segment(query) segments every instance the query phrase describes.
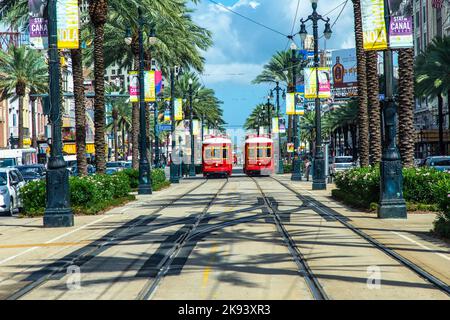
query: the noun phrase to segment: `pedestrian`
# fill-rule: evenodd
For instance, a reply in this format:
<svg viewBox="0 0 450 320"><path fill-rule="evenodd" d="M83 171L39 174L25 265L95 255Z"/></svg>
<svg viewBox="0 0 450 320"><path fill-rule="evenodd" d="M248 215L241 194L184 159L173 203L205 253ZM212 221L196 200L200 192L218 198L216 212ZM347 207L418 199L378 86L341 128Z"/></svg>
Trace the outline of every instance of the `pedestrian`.
<svg viewBox="0 0 450 320"><path fill-rule="evenodd" d="M305 161L305 177L307 181L309 181L310 171L311 163L308 157L307 157Z"/></svg>

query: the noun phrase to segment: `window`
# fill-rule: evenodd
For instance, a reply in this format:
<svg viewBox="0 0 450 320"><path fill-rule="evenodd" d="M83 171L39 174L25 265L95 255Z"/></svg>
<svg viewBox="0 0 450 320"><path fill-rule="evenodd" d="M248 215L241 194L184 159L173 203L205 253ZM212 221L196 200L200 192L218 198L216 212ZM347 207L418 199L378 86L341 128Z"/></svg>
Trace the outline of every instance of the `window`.
<svg viewBox="0 0 450 320"><path fill-rule="evenodd" d="M112 75L114 75L116 74L116 70L114 69L112 69L112 73L111 71Z"/></svg>
<svg viewBox="0 0 450 320"><path fill-rule="evenodd" d="M13 114L13 127L17 126L16 125L16 114Z"/></svg>

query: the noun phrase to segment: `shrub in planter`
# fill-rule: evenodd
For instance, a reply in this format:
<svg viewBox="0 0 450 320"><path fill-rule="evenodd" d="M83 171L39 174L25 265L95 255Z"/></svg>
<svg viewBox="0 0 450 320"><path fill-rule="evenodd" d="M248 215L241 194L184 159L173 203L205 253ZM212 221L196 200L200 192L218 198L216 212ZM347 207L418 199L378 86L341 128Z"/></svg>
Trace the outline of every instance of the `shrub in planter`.
<svg viewBox="0 0 450 320"><path fill-rule="evenodd" d="M444 179L435 184L432 188L439 200L438 204L441 210L441 212L438 217L434 223L434 231L442 236L450 239L450 177L447 177L447 179Z"/></svg>
<svg viewBox="0 0 450 320"><path fill-rule="evenodd" d="M127 169L122 171L121 170L120 174L124 174L128 176L130 180L130 186L133 190L134 189L138 188L139 182L139 171L134 169Z"/></svg>

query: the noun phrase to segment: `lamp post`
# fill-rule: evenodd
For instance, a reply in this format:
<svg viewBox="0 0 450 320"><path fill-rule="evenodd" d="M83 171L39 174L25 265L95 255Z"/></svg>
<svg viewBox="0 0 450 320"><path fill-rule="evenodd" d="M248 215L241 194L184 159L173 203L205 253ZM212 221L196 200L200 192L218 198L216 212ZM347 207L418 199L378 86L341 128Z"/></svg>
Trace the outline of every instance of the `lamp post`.
<svg viewBox="0 0 450 320"><path fill-rule="evenodd" d="M179 157L176 153L176 138L175 129L176 131L175 120L174 100L175 92L175 68L171 68L170 73L170 92L171 99L170 97L171 117L171 126L172 146L172 150L170 166L170 183L180 183L180 165L176 164L176 160L181 162Z"/></svg>
<svg viewBox="0 0 450 320"><path fill-rule="evenodd" d="M190 128L191 152L191 159L190 164L189 175L190 177L194 177L196 176L195 165L195 158L194 151L195 144L194 146L195 140L194 142L193 127L193 111L194 113L193 106L193 90L192 86L194 81L190 78L188 82L189 84L189 102L190 110L189 114L190 118Z"/></svg>
<svg viewBox="0 0 450 320"><path fill-rule="evenodd" d="M392 51L389 47L384 53L385 96L383 109L384 123L384 138L382 159L380 167L381 168L380 195L380 205L378 211L378 218L407 218L406 202L403 197L403 185L402 164L400 154L396 142L397 108L393 91L393 58ZM386 14L386 25L390 26L390 19L389 14ZM388 8L387 4L387 0L385 0L385 8Z"/></svg>
<svg viewBox="0 0 450 320"><path fill-rule="evenodd" d="M272 133L271 120L271 105L270 101L273 99L273 95L272 91L271 91L268 96L267 101L267 108L268 128L268 133L270 137Z"/></svg>
<svg viewBox="0 0 450 320"><path fill-rule="evenodd" d="M280 92L282 89L279 85L279 81L276 81L276 87L272 90L276 92L276 113L279 120L280 118ZM282 155L281 136L280 132L279 134L278 132L279 155L278 166L278 174L283 174L284 172L283 162Z"/></svg>
<svg viewBox="0 0 450 320"><path fill-rule="evenodd" d="M301 19L301 29L299 33L303 42L306 38L307 34L305 23L309 21L313 22L314 52L314 66L316 74L316 87L315 110L316 140L316 150L314 158L313 183L312 188L315 190L326 190L325 169L325 164L321 133L321 113L319 93L319 79L318 75L319 61L319 55L318 42L319 38L318 33L318 22L321 21L325 22L325 26L324 35L326 39L330 39L332 34L330 23L329 25L330 18L324 19L321 15L317 13L317 4L318 0L311 0L313 12L306 20Z"/></svg>
<svg viewBox="0 0 450 320"><path fill-rule="evenodd" d="M293 133L294 151L294 155L292 161L292 170L291 181L302 181L301 163L299 158L298 149L299 144L298 129L298 115L294 114L293 119ZM291 47L292 57L291 55L292 71L292 84L290 90L295 94L296 93L297 73L296 65L298 61L297 56L297 47L293 41ZM296 105L296 98L294 103ZM294 110L296 109L294 106Z"/></svg>
<svg viewBox="0 0 450 320"><path fill-rule="evenodd" d="M139 179L138 194L143 195L152 194L151 177L151 167L147 155L146 122L147 116L146 118L147 110L145 100L144 62L143 28L145 24L141 7L138 7L138 31L139 53L139 108L140 114L139 116L140 120L139 135ZM157 40L153 27L150 31L149 40L149 45L154 45ZM132 44L131 32L127 30L125 41L128 46Z"/></svg>
<svg viewBox="0 0 450 320"><path fill-rule="evenodd" d="M52 107L50 111L50 119L52 130L52 139L51 152L48 164L46 179L46 207L43 220L44 227L69 227L74 225L74 219L72 210L70 205L69 172L62 153L62 139L60 115L60 83L59 79L60 73L60 61L57 46L57 27L56 0L48 0L48 20L49 64L49 97Z"/></svg>

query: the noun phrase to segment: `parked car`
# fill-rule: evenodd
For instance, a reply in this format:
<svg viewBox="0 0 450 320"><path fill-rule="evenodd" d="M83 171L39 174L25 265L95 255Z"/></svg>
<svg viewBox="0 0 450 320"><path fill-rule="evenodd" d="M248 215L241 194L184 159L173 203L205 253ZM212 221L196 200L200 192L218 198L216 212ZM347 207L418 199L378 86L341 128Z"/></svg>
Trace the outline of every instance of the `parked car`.
<svg viewBox="0 0 450 320"><path fill-rule="evenodd" d="M67 169L71 172L69 173L74 176L78 176L78 168L75 164L75 166L70 167ZM88 164L87 167L88 175L90 175L95 174L96 170L94 166L90 164Z"/></svg>
<svg viewBox="0 0 450 320"><path fill-rule="evenodd" d="M439 171L449 172L450 174L450 156L432 156L434 157L429 157L425 159L424 164L425 167L430 167L435 169Z"/></svg>
<svg viewBox="0 0 450 320"><path fill-rule="evenodd" d="M336 157L335 157L333 162L330 168L330 174L334 176L337 172L345 171L353 168L357 166L355 162L353 162L353 157L351 156L338 156Z"/></svg>
<svg viewBox="0 0 450 320"><path fill-rule="evenodd" d="M117 161L113 162L109 162L106 164L106 168L117 168L118 171L121 171L127 168L127 165L125 161Z"/></svg>
<svg viewBox="0 0 450 320"><path fill-rule="evenodd" d="M41 164L36 164L32 165L28 165L18 166L16 168L19 170L23 177L26 183L27 182L36 180L40 180L45 178L46 172L45 166Z"/></svg>
<svg viewBox="0 0 450 320"><path fill-rule="evenodd" d="M21 174L19 170L15 168L0 168L0 212L6 213L12 215L16 210L19 211L23 208L23 202L21 198L21 188L25 185L25 181Z"/></svg>
<svg viewBox="0 0 450 320"><path fill-rule="evenodd" d="M105 174L110 175L112 175L116 173L121 171L118 167L114 167L112 168L107 168L105 172Z"/></svg>

